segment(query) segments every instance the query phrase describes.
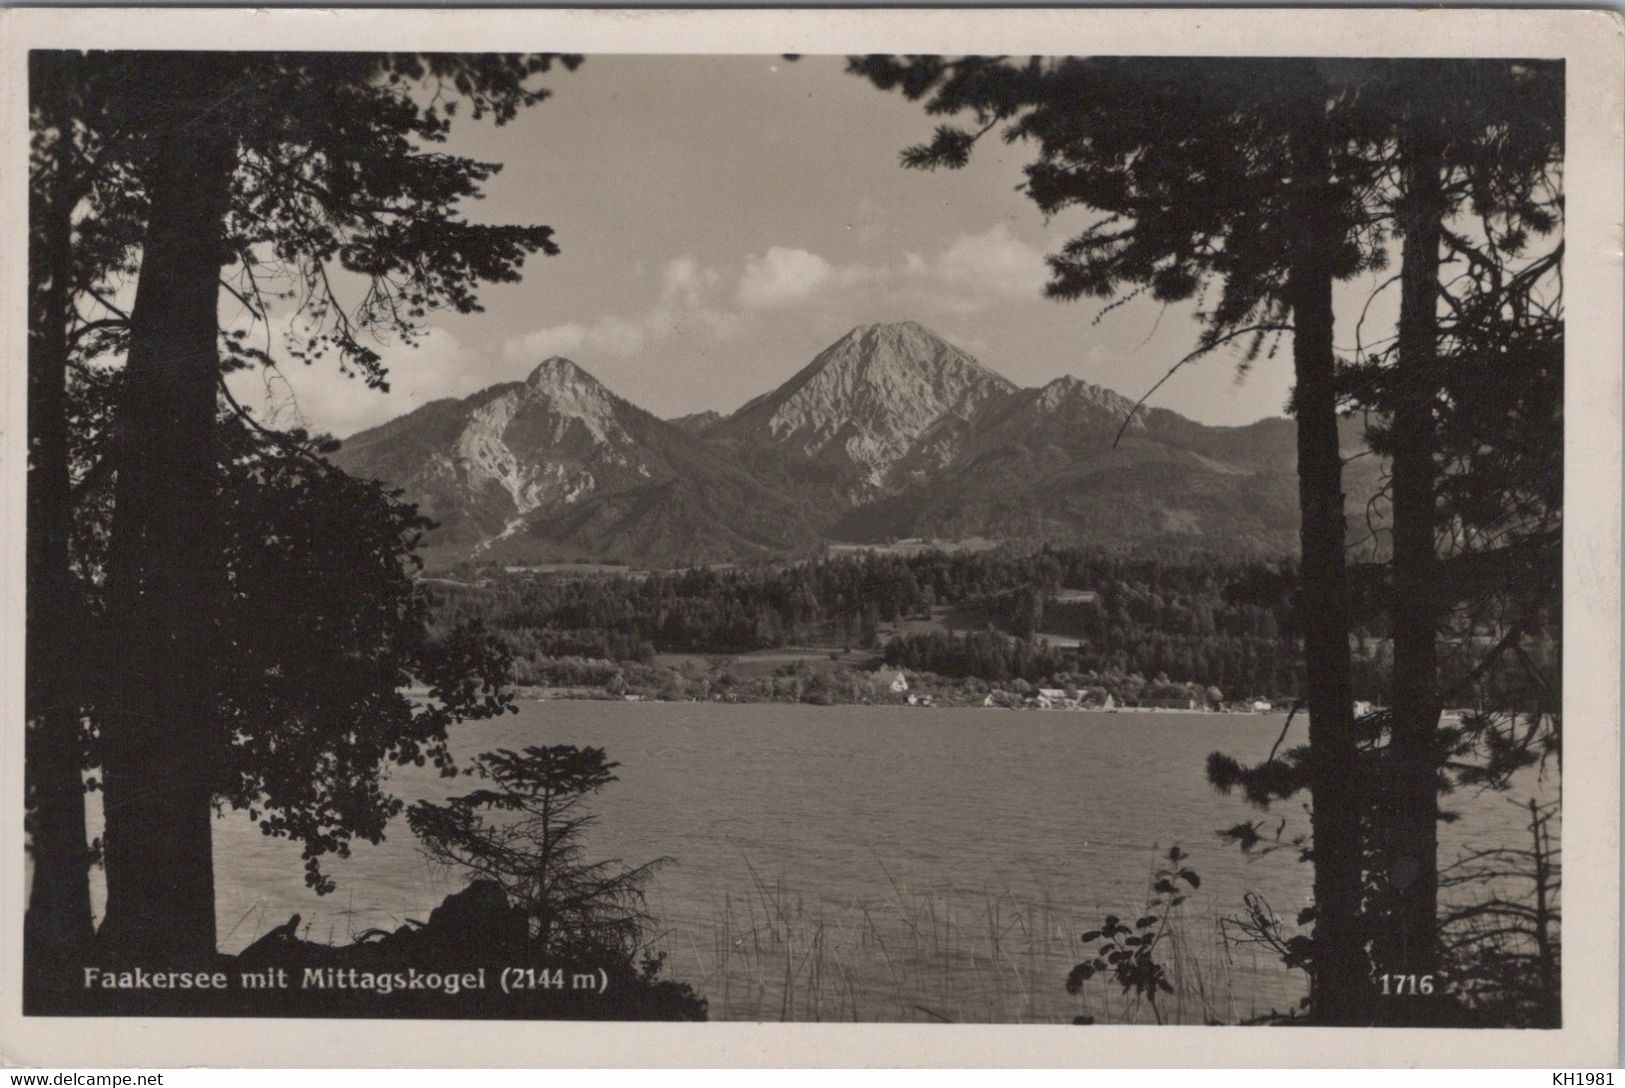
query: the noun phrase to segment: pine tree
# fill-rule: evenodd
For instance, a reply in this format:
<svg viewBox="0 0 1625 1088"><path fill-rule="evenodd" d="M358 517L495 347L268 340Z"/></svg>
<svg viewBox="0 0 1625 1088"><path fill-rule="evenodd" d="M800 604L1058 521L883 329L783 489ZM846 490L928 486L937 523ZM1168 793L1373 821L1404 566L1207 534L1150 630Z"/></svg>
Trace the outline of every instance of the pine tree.
<svg viewBox="0 0 1625 1088"><path fill-rule="evenodd" d="M904 152L906 166L963 166L979 138L999 128L1008 140L1036 143L1038 153L1026 169L1026 191L1047 215L1075 206L1092 208L1102 217L1051 256L1051 298L1148 296L1167 303L1198 298L1212 285L1218 296L1203 312L1199 344L1176 368L1232 342L1246 343L1250 362L1274 335L1291 332L1296 385L1291 406L1298 425L1302 568L1298 605L1303 624L1311 730L1316 917L1313 1014L1320 1023L1354 1023L1369 1018L1369 983L1361 917L1361 801L1353 787L1356 752L1347 636L1349 616L1332 303L1333 283L1381 262L1362 199L1376 174L1335 61L1169 59L854 57L850 68L883 89L897 89L935 114L969 114L974 127L940 126L929 144Z"/></svg>
<svg viewBox="0 0 1625 1088"><path fill-rule="evenodd" d="M1435 970L1437 952L1439 783L1447 746L1438 726L1441 707L1438 648L1441 619L1457 604L1441 563L1442 419L1449 402L1452 345L1467 313L1502 314L1498 323L1507 346L1517 341L1513 309L1483 297L1486 280L1509 279L1520 261L1534 265L1533 283L1556 266L1524 257L1529 244L1557 228L1562 202L1554 174L1562 159L1562 66L1547 62L1475 61L1372 61L1362 69L1367 130L1388 134L1380 145L1391 171L1385 179L1385 213L1402 242L1399 327L1393 346L1347 374L1353 398L1385 420L1373 436L1377 449L1389 457L1392 543L1389 611L1393 644L1388 756L1383 920L1376 949L1380 971L1424 975ZM1515 402L1531 375L1506 359ZM1426 1001L1397 1004L1409 1019L1425 1016ZM1448 266L1466 262L1466 276Z"/></svg>
<svg viewBox="0 0 1625 1088"><path fill-rule="evenodd" d="M121 655L97 714L105 793L108 914L101 931L112 950L151 962L197 959L214 951L213 883L208 831L213 797L230 762L229 733L214 707L232 640L221 620L228 591L218 415L222 368L255 356L240 340L221 339L216 313L221 290L236 291L255 318L267 321L266 294L280 273L287 298L301 298L314 333L297 357L335 354L341 367L380 387L387 383L383 362L364 336L371 329L410 337L431 308L477 309L476 284L516 278L525 255L554 249L548 228L471 225L457 210L497 168L426 149L443 137L456 106L503 122L544 95L531 82L554 63L549 57L124 53L63 58L34 54L43 89L91 72L78 99L54 116L35 114L38 142L85 129L101 154L95 170L112 195L91 210L119 228L140 224L102 266L140 254L134 308L100 319L118 327L124 363L113 420L115 484L106 577L108 639ZM425 79L442 85L442 94L420 100L413 91ZM360 282L360 298L347 304L335 283ZM39 329L41 347L50 345L60 308ZM42 360L42 376L66 360ZM39 465L59 474L60 458Z"/></svg>
<svg viewBox="0 0 1625 1088"><path fill-rule="evenodd" d="M643 945L649 920L643 887L666 857L629 868L614 860L587 861L583 837L597 818L587 809L592 796L617 780L613 763L600 748L559 745L485 752L475 760L475 772L491 785L440 802L416 801L407 816L424 852L432 861L464 870L473 877L495 880L526 919L535 950L555 956L631 958Z"/></svg>
<svg viewBox="0 0 1625 1088"><path fill-rule="evenodd" d="M100 73L76 54L35 51L30 58L31 145L29 218L28 447L25 785L34 874L25 927L26 957L47 972L53 962L80 958L92 938L83 783L83 699L74 692L75 660L85 658L84 633L93 629L89 606L72 573L73 495L69 361L74 352L114 331L108 324L74 321L74 307L86 283L119 247L104 244L107 235L96 220L82 225L75 236L75 208L88 199L102 206L113 224L121 221L120 190L97 165L106 152L97 137L110 89Z"/></svg>

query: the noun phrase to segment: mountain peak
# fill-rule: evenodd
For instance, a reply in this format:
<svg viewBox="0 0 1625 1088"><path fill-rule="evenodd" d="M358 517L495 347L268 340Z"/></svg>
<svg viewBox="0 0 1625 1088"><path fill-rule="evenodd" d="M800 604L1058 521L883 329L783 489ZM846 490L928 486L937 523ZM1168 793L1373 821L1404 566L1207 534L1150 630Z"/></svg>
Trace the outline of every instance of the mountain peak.
<svg viewBox="0 0 1625 1088"><path fill-rule="evenodd" d="M841 348L865 347L871 350L881 349L919 356L934 355L947 351L957 351L941 335L917 321L905 320L894 322L881 322L856 326L825 350L831 352Z"/></svg>
<svg viewBox="0 0 1625 1088"><path fill-rule="evenodd" d="M1048 407L1053 407L1065 401L1081 401L1102 406L1111 410L1126 413L1133 408L1133 402L1111 390L1070 375L1063 375L1048 383L1039 390L1040 401Z"/></svg>
<svg viewBox="0 0 1625 1088"><path fill-rule="evenodd" d="M612 418L622 414L623 402L601 382L578 364L562 356L554 355L545 359L532 370L514 407L523 402L534 407L544 405L548 411L592 421L595 429L601 424L608 427Z"/></svg>
<svg viewBox="0 0 1625 1088"><path fill-rule="evenodd" d="M526 384L532 387L570 383L589 382L597 384L595 379L576 363L562 356L554 355L545 359L534 368L526 380Z"/></svg>
<svg viewBox="0 0 1625 1088"><path fill-rule="evenodd" d="M820 352L810 363L777 389L754 399L717 427L717 435L782 450L794 457L820 460L852 480L859 491L883 485L890 471L928 431L941 430L950 420L967 421L985 402L1008 395L1015 387L917 321L859 325Z"/></svg>
<svg viewBox="0 0 1625 1088"><path fill-rule="evenodd" d="M921 334L941 339L939 335L920 322L910 319L889 322L879 322L857 325L848 333L848 337L867 334L886 335Z"/></svg>
<svg viewBox="0 0 1625 1088"><path fill-rule="evenodd" d="M990 382L1010 389L1009 383L934 331L914 320L859 325L826 348L782 389L788 389L823 380L857 380L864 383L896 381L900 371L917 380L936 381L948 374L959 381Z"/></svg>

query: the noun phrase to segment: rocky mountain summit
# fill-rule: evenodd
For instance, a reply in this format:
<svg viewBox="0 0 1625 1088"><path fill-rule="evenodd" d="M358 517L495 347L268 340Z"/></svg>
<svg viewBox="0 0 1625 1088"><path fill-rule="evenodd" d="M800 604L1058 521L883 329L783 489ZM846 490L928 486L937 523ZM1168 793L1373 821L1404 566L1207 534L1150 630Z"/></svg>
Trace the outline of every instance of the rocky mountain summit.
<svg viewBox="0 0 1625 1088"><path fill-rule="evenodd" d="M916 322L859 326L818 354L811 363L781 386L753 400L706 433L710 439L766 450L791 465L818 465L830 470L854 502L874 497L892 485L895 470L906 461L911 469L943 458L942 438L959 430L985 405L1015 392L1013 384ZM925 454L923 448L942 447L935 455Z"/></svg>

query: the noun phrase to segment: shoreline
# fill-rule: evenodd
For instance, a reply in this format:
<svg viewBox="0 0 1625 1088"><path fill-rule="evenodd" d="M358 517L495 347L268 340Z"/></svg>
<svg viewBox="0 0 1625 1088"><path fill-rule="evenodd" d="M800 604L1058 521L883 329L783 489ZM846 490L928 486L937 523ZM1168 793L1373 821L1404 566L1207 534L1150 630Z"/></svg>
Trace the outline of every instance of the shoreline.
<svg viewBox="0 0 1625 1088"><path fill-rule="evenodd" d="M601 690L579 689L552 689L530 686L517 686L512 690L515 699L533 702L599 702L668 705L711 704L722 705L795 705L818 706L830 709L849 707L933 710L951 709L960 710L1027 711L1046 713L1126 714L1154 714L1200 716L1279 716L1287 712L1287 708L1273 708L1269 710L1241 710L1153 707L1050 707L1015 705L927 701L916 703L901 701L872 701L819 703L776 699L720 698L705 699L695 698L672 699L651 695L615 695Z"/></svg>

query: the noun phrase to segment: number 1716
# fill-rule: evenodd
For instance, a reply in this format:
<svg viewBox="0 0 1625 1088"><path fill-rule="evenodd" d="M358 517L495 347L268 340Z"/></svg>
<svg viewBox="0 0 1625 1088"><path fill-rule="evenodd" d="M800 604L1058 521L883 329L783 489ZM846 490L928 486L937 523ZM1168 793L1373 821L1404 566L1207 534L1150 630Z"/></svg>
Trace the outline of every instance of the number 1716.
<svg viewBox="0 0 1625 1088"><path fill-rule="evenodd" d="M1384 974L1379 976L1382 996L1403 996L1430 995L1434 993L1434 976L1430 974L1423 975L1405 974Z"/></svg>

